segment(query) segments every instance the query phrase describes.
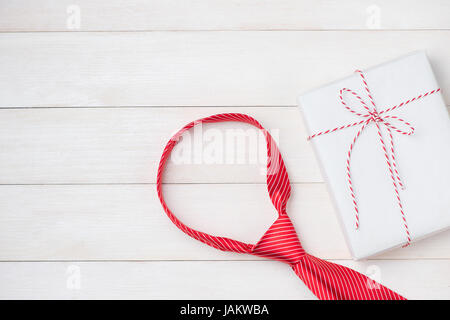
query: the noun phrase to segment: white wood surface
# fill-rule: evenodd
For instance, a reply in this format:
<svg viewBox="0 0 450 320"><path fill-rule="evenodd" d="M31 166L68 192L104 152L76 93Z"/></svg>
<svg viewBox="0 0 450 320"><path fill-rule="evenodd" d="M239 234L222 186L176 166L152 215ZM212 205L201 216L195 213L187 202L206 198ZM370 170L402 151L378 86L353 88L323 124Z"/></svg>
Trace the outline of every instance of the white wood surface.
<svg viewBox="0 0 450 320"><path fill-rule="evenodd" d="M188 119L198 119L209 115L226 112L248 113L257 119L275 138L289 172L290 181L296 183L324 182L311 146L306 139L307 134L301 114L296 107L219 107L147 108L137 107L133 108L65 108L9 109L1 110L0 125L0 144L2 151L0 155L0 184L44 184L141 183L155 183L157 167L163 148L174 132L187 123ZM249 125L238 123L219 123L212 125L204 125L202 149L196 148L193 132L188 137L188 141L175 147L174 153L182 155L170 158L164 181L170 183L265 183L266 178L263 170L266 166L266 147L264 137L258 136L259 130ZM208 129L221 134L217 139L233 147L233 152L224 157L208 160ZM239 143L243 140L250 144L252 136L257 138L257 144L248 145ZM202 159L201 163L195 163L197 154ZM245 133L240 139L233 134ZM256 159L251 162L251 155L256 155ZM220 150L219 145L212 150Z"/></svg>
<svg viewBox="0 0 450 320"><path fill-rule="evenodd" d="M196 261L152 262L6 262L0 264L0 298L33 299L37 297L48 299L183 299L315 299L315 297L287 265L269 261ZM331 260L334 262L349 266L382 282L387 286L412 299L442 299L449 296L450 290L448 285L450 262L446 260L402 260L394 262L383 260L364 262L355 262L347 260Z"/></svg>
<svg viewBox="0 0 450 320"><path fill-rule="evenodd" d="M450 88L450 30L432 31L308 31L178 32L110 32L2 33L0 39L0 85L2 92L0 99L0 107L126 106L296 106L298 94L350 74L357 68L365 68L423 48L428 54L441 87ZM448 104L449 92L442 90Z"/></svg>
<svg viewBox="0 0 450 320"><path fill-rule="evenodd" d="M282 30L365 29L369 27L379 29L450 29L448 15L450 4L445 0L412 1L408 0L347 0L344 4L340 1L332 0L309 1L305 0L243 0L239 1L219 0L192 0L188 1L172 0L110 0L106 2L101 0L43 0L37 1L16 0L12 1L3 1L0 6L3 15L0 21L0 31L98 31L183 30ZM68 29L67 19L76 12L81 12L80 28ZM374 21L374 17L380 17L379 25Z"/></svg>
<svg viewBox="0 0 450 320"><path fill-rule="evenodd" d="M0 260L185 260L211 260L256 259L255 257L217 251L190 238L176 228L161 210L154 185L63 185L15 186L7 185L0 188ZM164 186L167 202L174 212L186 223L200 230L253 243L257 241L277 217L263 184L172 184ZM288 210L304 246L311 253L325 258L351 259L327 193L324 184L295 184ZM383 259L447 258L450 251L450 230L422 241L408 248L393 250L379 257Z"/></svg>
<svg viewBox="0 0 450 320"><path fill-rule="evenodd" d="M305 139L306 134L300 114L295 106L298 94L351 73L355 68L365 68L415 50L426 50L446 100L450 106L450 3L444 0L422 1L330 1L256 0L233 1L217 0L87 1L17 0L0 3L0 299L13 298L135 298L310 299L315 298L285 265L248 256L220 252L190 239L173 226L160 207L155 190L155 169L164 145L173 132L189 121L218 112L243 112L253 116L274 133L288 168L293 190L288 209L304 246L310 253L345 264L372 275L410 299L450 299L450 231L419 242L408 248L395 250L364 262L352 262L348 252L313 153ZM247 158L247 148L237 148L233 163L204 165L171 162L168 167L165 189L170 207L187 223L202 230L251 242L256 241L274 219L275 213L268 197L261 168L265 162L239 164L236 159ZM254 130L242 124L220 124L213 127L224 135L230 129ZM72 280L79 276L81 288L73 288Z"/></svg>
<svg viewBox="0 0 450 320"><path fill-rule="evenodd" d="M0 144L2 148L0 155L0 183L6 184L93 183L155 183L157 167L163 149L171 135L189 121L213 114L224 112L241 112L251 114L278 138L278 144L288 167L291 182L323 182L322 178L310 145L305 138L306 134L303 122L296 107L232 108L202 107L188 108L76 108L14 109L2 110L0 121ZM185 183L203 182L212 183L265 183L265 176L261 170L266 166L266 147L264 137L259 137L259 146L238 144L238 140L226 135L228 130L249 130L247 140L250 144L250 134L258 135L259 131L250 125L238 123L204 125L205 132L203 140L207 139L207 129L220 130L224 143L235 146L234 155L230 155L229 162L222 158L212 161L205 167L207 153L195 148L193 134L190 135L192 142L175 147L188 156L176 158L168 168L165 182ZM250 162L250 150L258 152L256 161ZM200 164L195 163L195 157L199 153L203 158Z"/></svg>

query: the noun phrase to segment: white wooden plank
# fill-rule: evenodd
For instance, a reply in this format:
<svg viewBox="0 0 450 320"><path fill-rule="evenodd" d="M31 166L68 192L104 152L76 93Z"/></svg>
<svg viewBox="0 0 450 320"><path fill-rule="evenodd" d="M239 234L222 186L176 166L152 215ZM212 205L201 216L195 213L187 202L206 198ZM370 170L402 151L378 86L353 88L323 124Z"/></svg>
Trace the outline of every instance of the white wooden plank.
<svg viewBox="0 0 450 320"><path fill-rule="evenodd" d="M0 262L0 299L316 299L313 295L297 277L288 266L277 262L204 262L184 262L20 262ZM450 299L450 260L382 260L362 262L340 261L333 261L347 265L376 279L409 299Z"/></svg>
<svg viewBox="0 0 450 320"><path fill-rule="evenodd" d="M391 31L381 32L363 31L331 31L251 32L163 32L37 33L0 33L0 85L2 92L0 99L0 107L14 107L115 106L264 106L295 105L297 94L347 75L357 68L365 68L419 49L427 50L445 97L449 102L450 74L450 31Z"/></svg>
<svg viewBox="0 0 450 320"><path fill-rule="evenodd" d="M0 31L99 31L122 30L130 31L143 30L266 30L337 29L450 29L449 19L450 7L448 1L442 0L417 1L405 0L398 1L380 0L353 0L343 3L339 1L275 0L258 1L254 0L237 1L217 0L196 0L192 1L154 0L150 1L138 0L127 1L71 0L17 0L13 1L3 1L0 5L1 18L0 23Z"/></svg>
<svg viewBox="0 0 450 320"><path fill-rule="evenodd" d="M242 112L253 116L263 124L277 140L287 166L292 182L317 182L322 180L314 155L307 140L301 114L296 107L268 108L135 108L11 109L0 110L0 184L95 183L155 183L157 168L163 148L174 132L192 120L222 112ZM202 133L191 131L184 141L177 146L165 178L166 182L265 182L264 168L266 164L266 147L263 136L258 137L259 131L250 125L235 123L220 123L212 125L204 125ZM215 154L220 157L208 157Z"/></svg>
<svg viewBox="0 0 450 320"><path fill-rule="evenodd" d="M154 185L114 185L14 186L0 186L0 260L200 260L259 259L252 256L221 252L190 238L176 228L164 213L157 197ZM266 186L262 184L236 185L209 185L193 184L185 185L164 185L167 203L182 221L197 229L251 243L255 243L275 219L276 215L267 193ZM323 184L294 184L288 211L306 250L312 254L329 259L351 259L327 193ZM381 259L450 258L450 232L446 232L421 241L407 248L394 250L377 258Z"/></svg>
<svg viewBox="0 0 450 320"><path fill-rule="evenodd" d="M104 108L96 109L85 108L71 109L0 109L0 184L111 183L154 183L158 164L163 148L173 133L189 121L221 112L241 112L251 115L261 122L277 140L292 182L323 182L315 156L306 138L307 134L300 113L296 107L270 108L202 108ZM179 183L265 183L266 149L263 138L255 127L238 123L220 123L203 126L202 134L190 130L185 140L177 145L166 171L165 181ZM214 153L219 157L210 157Z"/></svg>

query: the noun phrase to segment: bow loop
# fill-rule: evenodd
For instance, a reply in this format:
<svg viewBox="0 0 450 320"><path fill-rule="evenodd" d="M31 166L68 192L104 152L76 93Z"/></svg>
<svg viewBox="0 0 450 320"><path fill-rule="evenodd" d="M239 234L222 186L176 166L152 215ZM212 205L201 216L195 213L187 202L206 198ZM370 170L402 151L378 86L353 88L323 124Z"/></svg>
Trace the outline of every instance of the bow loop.
<svg viewBox="0 0 450 320"><path fill-rule="evenodd" d="M348 111L358 116L363 117L370 117L372 112L377 110L371 110L367 105L363 99L354 91L350 89L346 88L342 88L339 92L339 98L341 102ZM346 96L348 96L353 100L355 100L356 104L362 107L363 107L363 111L350 106L349 103L351 102L347 102Z"/></svg>
<svg viewBox="0 0 450 320"><path fill-rule="evenodd" d="M388 116L390 115L382 117L383 121L384 124L389 128L399 133L404 135L408 135L408 136L413 134L415 130L413 126L408 122L403 119L396 116ZM395 125L392 124L395 123Z"/></svg>

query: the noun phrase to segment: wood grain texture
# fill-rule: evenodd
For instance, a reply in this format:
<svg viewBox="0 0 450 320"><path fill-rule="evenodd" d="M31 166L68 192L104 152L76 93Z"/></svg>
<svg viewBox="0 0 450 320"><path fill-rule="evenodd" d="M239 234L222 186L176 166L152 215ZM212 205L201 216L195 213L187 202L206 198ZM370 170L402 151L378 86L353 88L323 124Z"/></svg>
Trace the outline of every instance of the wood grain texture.
<svg viewBox="0 0 450 320"><path fill-rule="evenodd" d="M287 165L291 182L323 182L310 144L306 139L306 134L300 111L295 107L271 108L132 108L10 109L0 110L0 184L99 183L155 183L157 167L164 146L173 134L189 121L221 112L243 112L255 117L276 139ZM220 183L265 183L266 151L265 139L256 128L242 123L220 123L212 125L204 125L201 131L191 131L185 135L185 140L176 147L165 177L165 182L190 183L197 182Z"/></svg>
<svg viewBox="0 0 450 320"><path fill-rule="evenodd" d="M450 74L450 31L389 31L383 32L363 31L330 31L250 32L159 32L39 33L0 33L0 85L2 92L0 99L0 107L132 106L295 106L300 93L350 74L357 68L366 68L419 49L426 49L447 102L449 102Z"/></svg>
<svg viewBox="0 0 450 320"><path fill-rule="evenodd" d="M288 266L277 262L237 262L191 262L177 262L42 262L38 263L30 262L23 263L16 262L0 263L0 299L175 299L316 299L313 295L295 275ZM398 260L383 260L360 262L333 260L335 262L349 266L374 278L410 299L448 299L450 295L450 260L437 261L421 260L412 261Z"/></svg>
<svg viewBox="0 0 450 320"><path fill-rule="evenodd" d="M207 260L236 260L259 259L253 256L222 252L207 246L189 237L176 228L164 213L157 197L155 185L68 185L46 186L5 186L0 186L0 260ZM195 228L215 235L226 236L254 244L277 217L267 193L266 186L262 184L210 184L206 185L198 184L171 184L163 186L168 205L182 221ZM310 253L326 259L351 259L324 184L294 184L288 211L304 247ZM445 232L419 242L407 248L394 250L378 257L382 259L448 258L450 250L450 232Z"/></svg>
<svg viewBox="0 0 450 320"><path fill-rule="evenodd" d="M154 185L156 167L163 147L170 135L188 121L219 112L243 112L253 116L274 133L294 184L288 210L305 248L312 254L357 268L411 299L450 299L450 231L423 240L407 248L392 251L365 262L352 262L313 153L309 146L300 113L295 106L298 94L350 74L354 69L369 67L415 50L426 50L446 100L450 106L450 3L445 0L415 1L363 0L336 1L276 0L194 0L187 3L173 0L87 1L17 0L0 2L0 259L0 299L121 299L311 299L315 298L286 265L249 256L221 252L193 240L174 227L161 208ZM201 149L202 161L195 163L195 142L189 149L178 149L178 155L188 152L187 162L172 159L165 179L168 204L183 221L198 229L248 242L255 242L276 217L264 183L265 145L255 148L264 155L250 164L247 144L234 146L231 163L206 163L208 148ZM250 129L242 124L217 124L206 136L226 138L229 131ZM82 288L70 288L78 271ZM79 29L76 24L78 9L80 13ZM256 130L244 131L251 137Z"/></svg>
<svg viewBox="0 0 450 320"><path fill-rule="evenodd" d="M289 173L290 182L324 182L310 143L306 139L307 135L301 112L295 107L186 107L182 108L88 108L0 109L0 184L38 184L155 183L157 167L164 146L174 132L192 120L223 112L240 112L255 117L276 139ZM266 151L265 139L256 128L245 124L229 122L203 126L201 131L192 130L185 134L185 139L177 145L168 165L164 182L179 183L265 183Z"/></svg>
<svg viewBox="0 0 450 320"><path fill-rule="evenodd" d="M380 0L353 0L344 2L329 0L314 1L300 0L267 0L263 1L251 0L238 1L218 0L195 0L187 2L171 0L138 0L126 1L114 0L106 2L99 0L57 0L41 0L37 1L25 0L3 1L0 5L1 18L0 23L0 31L131 31L154 30L261 30L360 29L449 29L450 4L444 0L415 1L405 0L398 1ZM79 12L79 28L74 20Z"/></svg>

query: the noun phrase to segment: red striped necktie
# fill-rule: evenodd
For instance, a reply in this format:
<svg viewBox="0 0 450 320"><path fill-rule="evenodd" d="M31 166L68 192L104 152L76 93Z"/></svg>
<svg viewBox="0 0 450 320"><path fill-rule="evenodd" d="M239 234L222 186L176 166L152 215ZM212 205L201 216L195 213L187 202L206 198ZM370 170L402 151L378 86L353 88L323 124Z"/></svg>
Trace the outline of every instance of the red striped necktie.
<svg viewBox="0 0 450 320"><path fill-rule="evenodd" d="M241 253L245 253L276 260L289 264L296 274L319 299L328 300L405 300L402 296L370 279L364 275L349 268L320 259L306 253L301 244L286 211L286 206L291 190L288 175L283 160L274 140L268 132L254 119L247 115L235 113L228 113L215 115L194 121L186 125L173 136L167 144L164 150L159 164L157 176L157 193L163 207L168 216L177 227L190 236L208 245L220 250ZM214 236L191 228L182 223L172 212L165 202L162 192L162 177L166 161L174 147L183 133L200 123L212 123L224 121L235 121L247 123L263 131L267 144L267 187L270 198L278 213L278 218L255 245L245 243L225 237Z"/></svg>

